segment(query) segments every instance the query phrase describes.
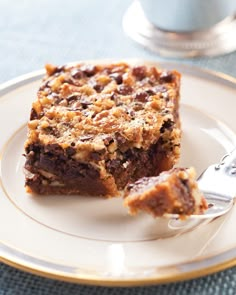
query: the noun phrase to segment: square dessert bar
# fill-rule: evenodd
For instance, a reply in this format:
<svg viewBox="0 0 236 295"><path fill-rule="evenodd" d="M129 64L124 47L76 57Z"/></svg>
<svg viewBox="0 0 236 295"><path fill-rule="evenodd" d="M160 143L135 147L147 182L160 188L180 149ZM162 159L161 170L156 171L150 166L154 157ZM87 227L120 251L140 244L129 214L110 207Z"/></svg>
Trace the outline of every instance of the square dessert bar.
<svg viewBox="0 0 236 295"><path fill-rule="evenodd" d="M69 65L58 67L46 64L46 74L38 91L36 100L32 104L30 119L28 123L28 135L25 144L25 171L26 179L25 183L27 191L39 194L79 194L113 196L117 195L127 184L145 176L154 176L173 167L179 157L180 149L179 95L180 81L180 74L176 71L168 71L145 65L132 65L125 63L116 63L112 64L85 64Z"/></svg>

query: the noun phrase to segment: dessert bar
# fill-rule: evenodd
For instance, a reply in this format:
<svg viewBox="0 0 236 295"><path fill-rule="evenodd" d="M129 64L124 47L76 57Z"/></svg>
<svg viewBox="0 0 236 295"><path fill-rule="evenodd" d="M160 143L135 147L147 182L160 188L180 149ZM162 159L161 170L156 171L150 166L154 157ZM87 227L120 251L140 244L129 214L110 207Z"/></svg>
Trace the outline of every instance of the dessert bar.
<svg viewBox="0 0 236 295"><path fill-rule="evenodd" d="M85 63L61 66L46 65L46 75L43 80L33 103L29 122L27 139L25 143L25 176L26 174L25 185L28 192L39 194L78 194L110 196L116 196L128 183L133 182L142 177L154 176L165 170L172 168L179 158L180 148L179 92L180 86L180 75L176 70L168 71L149 65L133 65L121 62L122 63L101 64Z"/></svg>

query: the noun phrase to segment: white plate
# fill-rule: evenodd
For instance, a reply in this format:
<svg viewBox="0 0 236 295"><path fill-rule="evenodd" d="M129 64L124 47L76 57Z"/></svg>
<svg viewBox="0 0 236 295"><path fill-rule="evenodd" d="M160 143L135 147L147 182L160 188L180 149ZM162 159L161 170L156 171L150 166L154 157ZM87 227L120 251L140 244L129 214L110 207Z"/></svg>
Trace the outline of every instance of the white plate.
<svg viewBox="0 0 236 295"><path fill-rule="evenodd" d="M16 267L41 275L64 280L91 284L121 286L164 283L200 276L214 272L236 264L236 235L231 234L235 232L236 216L236 207L227 215L197 227L189 232L167 237L162 234L161 229L166 221L141 214L135 217L129 217L119 198L108 200L95 197L67 196L33 197L25 193L22 167L24 163L23 146L26 136L26 126L31 106L43 72L42 71L16 79L3 85L0 90L0 147L1 151L0 160L1 183L0 188L0 260ZM181 165L188 166L195 166L199 173L210 164L216 162L236 145L236 118L235 114L236 80L232 78L181 65L160 64L162 67L175 68L183 73L181 112L183 131Z"/></svg>

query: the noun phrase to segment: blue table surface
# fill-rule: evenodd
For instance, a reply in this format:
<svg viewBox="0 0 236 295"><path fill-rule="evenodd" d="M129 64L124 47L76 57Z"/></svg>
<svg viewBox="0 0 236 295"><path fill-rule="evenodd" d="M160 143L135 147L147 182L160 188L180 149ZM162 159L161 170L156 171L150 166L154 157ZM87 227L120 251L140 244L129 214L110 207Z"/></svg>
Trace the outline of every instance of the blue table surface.
<svg viewBox="0 0 236 295"><path fill-rule="evenodd" d="M162 58L144 49L130 40L124 33L122 27L122 18L131 1L80 0L69 0L65 1L59 0L40 0L36 1L24 0L0 0L0 79L1 83L18 76L42 68L45 63L63 64L75 60L111 58L119 59L128 58L137 58L161 61L168 61ZM190 294L236 294L236 267L218 273L194 280L157 286L128 288L112 288L78 285L44 278L24 272L0 263L0 294L112 294L116 295L123 294L167 294ZM167 60L188 64L221 72L236 77L236 52L227 55L210 58L184 59L175 59Z"/></svg>

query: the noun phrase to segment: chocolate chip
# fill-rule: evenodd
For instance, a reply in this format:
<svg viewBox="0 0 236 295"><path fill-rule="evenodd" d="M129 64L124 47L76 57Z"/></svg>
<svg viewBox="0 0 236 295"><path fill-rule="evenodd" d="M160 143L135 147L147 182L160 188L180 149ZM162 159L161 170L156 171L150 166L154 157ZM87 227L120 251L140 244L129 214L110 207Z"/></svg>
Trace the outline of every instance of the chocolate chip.
<svg viewBox="0 0 236 295"><path fill-rule="evenodd" d="M65 70L65 65L61 65L63 66L57 66L55 70L55 72L60 72Z"/></svg>
<svg viewBox="0 0 236 295"><path fill-rule="evenodd" d="M33 154L36 154L40 152L40 146L37 144L29 144L26 148L26 152L27 154L31 152L33 152Z"/></svg>
<svg viewBox="0 0 236 295"><path fill-rule="evenodd" d="M188 179L180 179L180 183L181 182L183 186L185 186L187 190L191 189L189 187L189 183Z"/></svg>
<svg viewBox="0 0 236 295"><path fill-rule="evenodd" d="M147 94L152 95L156 95L158 93L166 93L167 95L167 88L163 85L158 85L153 87L149 89L147 89L145 90Z"/></svg>
<svg viewBox="0 0 236 295"><path fill-rule="evenodd" d="M83 135L85 136L80 136L79 140L83 142L86 141L87 141L93 138L93 135Z"/></svg>
<svg viewBox="0 0 236 295"><path fill-rule="evenodd" d="M138 80L141 80L145 78L146 76L146 70L147 70L145 66L137 66L133 68L132 73Z"/></svg>
<svg viewBox="0 0 236 295"><path fill-rule="evenodd" d="M155 95L156 93L153 89L149 88L151 89L147 89L146 92L147 94L151 95Z"/></svg>
<svg viewBox="0 0 236 295"><path fill-rule="evenodd" d="M38 119L38 115L34 108L32 108L31 111L30 116L30 120L33 120Z"/></svg>
<svg viewBox="0 0 236 295"><path fill-rule="evenodd" d="M94 179L99 177L100 176L100 172L97 170L96 169L98 168L96 168L91 165L87 165L88 167L86 171L85 175L89 175L87 176L91 178L89 179L93 179L94 181Z"/></svg>
<svg viewBox="0 0 236 295"><path fill-rule="evenodd" d="M85 65L81 67L81 71L88 77L89 77L93 76L96 72L96 66L92 65Z"/></svg>
<svg viewBox="0 0 236 295"><path fill-rule="evenodd" d="M162 72L160 76L160 82L166 83L170 83L173 82L174 78L173 74L171 72L167 71L163 72Z"/></svg>
<svg viewBox="0 0 236 295"><path fill-rule="evenodd" d="M148 96L147 92L143 91L141 91L137 93L134 95L134 100L140 101L143 102L147 101Z"/></svg>
<svg viewBox="0 0 236 295"><path fill-rule="evenodd" d="M91 159L97 161L101 160L101 159L105 152L106 151L105 148L102 149L98 151L94 152L91 153Z"/></svg>
<svg viewBox="0 0 236 295"><path fill-rule="evenodd" d="M123 137L118 131L117 133L116 131L115 136L117 143L119 146L124 144L125 142L126 144L126 140L127 141L125 137Z"/></svg>
<svg viewBox="0 0 236 295"><path fill-rule="evenodd" d="M126 190L130 191L135 185L136 184L130 183L126 186Z"/></svg>
<svg viewBox="0 0 236 295"><path fill-rule="evenodd" d="M65 99L62 97L57 96L56 98L56 96L54 97L47 96L50 98L53 98L54 101L53 104L60 104L61 101Z"/></svg>
<svg viewBox="0 0 236 295"><path fill-rule="evenodd" d="M110 143L114 141L112 137L113 136L108 136L104 138L103 141L105 145L109 145Z"/></svg>
<svg viewBox="0 0 236 295"><path fill-rule="evenodd" d="M50 77L52 75L58 76L56 75L54 75L61 72L65 70L65 66L63 65L61 66L50 66L49 71L50 71L49 73Z"/></svg>
<svg viewBox="0 0 236 295"><path fill-rule="evenodd" d="M80 97L80 95L76 94L72 94L65 99L69 102L73 101L77 101Z"/></svg>
<svg viewBox="0 0 236 295"><path fill-rule="evenodd" d="M63 167L61 167L63 172L63 178L68 180L71 181L74 179L78 179L82 177L85 178L85 177L88 178L93 179L98 177L99 176L99 172L96 168L89 164L85 164L76 162L76 161L71 160L67 163L69 164L60 165Z"/></svg>
<svg viewBox="0 0 236 295"><path fill-rule="evenodd" d="M164 122L160 130L161 134L162 133L167 129L169 129L173 126L174 122L169 119L168 120Z"/></svg>
<svg viewBox="0 0 236 295"><path fill-rule="evenodd" d="M55 136L53 127L49 126L45 128L44 127L44 132L48 134L53 135Z"/></svg>
<svg viewBox="0 0 236 295"><path fill-rule="evenodd" d="M98 83L95 83L93 86L93 87L99 94L104 88L104 86Z"/></svg>
<svg viewBox="0 0 236 295"><path fill-rule="evenodd" d="M138 102L136 101L133 106L134 111L138 111L143 109L143 103L142 102Z"/></svg>
<svg viewBox="0 0 236 295"><path fill-rule="evenodd" d="M93 103L85 99L82 99L80 102L83 109L85 109L90 105Z"/></svg>
<svg viewBox="0 0 236 295"><path fill-rule="evenodd" d="M108 76L115 80L117 84L122 84L123 80L123 78L121 74L119 73L113 73Z"/></svg>
<svg viewBox="0 0 236 295"><path fill-rule="evenodd" d="M121 164L120 160L114 159L116 160L111 160L107 162L107 167L109 172L115 169L119 168L119 167Z"/></svg>
<svg viewBox="0 0 236 295"><path fill-rule="evenodd" d="M95 161L99 161L101 159L101 155L100 154L96 152L92 152L91 155L91 159Z"/></svg>
<svg viewBox="0 0 236 295"><path fill-rule="evenodd" d="M67 147L66 150L66 154L69 156L73 156L76 152L76 150L72 147Z"/></svg>
<svg viewBox="0 0 236 295"><path fill-rule="evenodd" d="M124 95L128 95L132 93L133 92L133 88L131 86L127 85L120 85L118 88L118 93Z"/></svg>
<svg viewBox="0 0 236 295"><path fill-rule="evenodd" d="M56 144L49 144L43 147L44 149L44 151L42 152L49 153L55 155L59 155L63 154L63 150L61 146L60 145L55 143Z"/></svg>
<svg viewBox="0 0 236 295"><path fill-rule="evenodd" d="M119 95L117 93L113 92L110 97L110 99L114 101L117 106Z"/></svg>
<svg viewBox="0 0 236 295"><path fill-rule="evenodd" d="M71 76L76 79L80 79L84 76L82 71L79 69L73 69L71 72Z"/></svg>
<svg viewBox="0 0 236 295"><path fill-rule="evenodd" d="M45 88L49 87L51 80L45 80L41 85L39 89L39 91L45 90Z"/></svg>

